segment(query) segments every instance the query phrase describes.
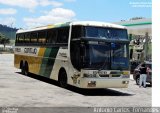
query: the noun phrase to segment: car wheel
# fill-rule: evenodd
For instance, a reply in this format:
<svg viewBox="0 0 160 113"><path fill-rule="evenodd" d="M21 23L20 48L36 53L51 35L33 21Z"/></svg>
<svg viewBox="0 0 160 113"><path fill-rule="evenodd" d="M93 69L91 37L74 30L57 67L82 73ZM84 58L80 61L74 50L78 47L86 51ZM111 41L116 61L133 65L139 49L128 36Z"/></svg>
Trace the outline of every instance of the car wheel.
<svg viewBox="0 0 160 113"><path fill-rule="evenodd" d="M152 86L152 82L150 82L151 87Z"/></svg>
<svg viewBox="0 0 160 113"><path fill-rule="evenodd" d="M136 80L136 84L139 85L140 77L137 77Z"/></svg>

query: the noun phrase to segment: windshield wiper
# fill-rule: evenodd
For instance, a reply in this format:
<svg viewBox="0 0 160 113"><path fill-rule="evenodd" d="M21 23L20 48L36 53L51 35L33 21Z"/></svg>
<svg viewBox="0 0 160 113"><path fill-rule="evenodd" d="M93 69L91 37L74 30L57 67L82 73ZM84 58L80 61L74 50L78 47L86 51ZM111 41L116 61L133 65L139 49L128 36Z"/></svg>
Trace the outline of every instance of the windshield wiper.
<svg viewBox="0 0 160 113"><path fill-rule="evenodd" d="M104 69L105 65L106 66L108 59L108 58L107 56L102 66L99 68L97 73Z"/></svg>

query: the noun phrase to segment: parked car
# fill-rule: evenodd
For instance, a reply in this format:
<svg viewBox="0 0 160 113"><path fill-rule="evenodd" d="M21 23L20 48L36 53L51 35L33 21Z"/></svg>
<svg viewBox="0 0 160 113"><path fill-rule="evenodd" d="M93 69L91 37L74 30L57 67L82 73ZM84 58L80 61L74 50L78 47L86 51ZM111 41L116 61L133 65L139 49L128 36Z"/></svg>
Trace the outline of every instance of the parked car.
<svg viewBox="0 0 160 113"><path fill-rule="evenodd" d="M130 73L133 74L134 70L141 62L139 61L130 61Z"/></svg>
<svg viewBox="0 0 160 113"><path fill-rule="evenodd" d="M145 62L145 66L148 67L149 74L147 74L147 78L146 82L150 83L152 86L152 62L146 61ZM143 63L139 64L134 70L133 75L134 80L135 80L137 85L139 85L140 75L140 68L142 64Z"/></svg>

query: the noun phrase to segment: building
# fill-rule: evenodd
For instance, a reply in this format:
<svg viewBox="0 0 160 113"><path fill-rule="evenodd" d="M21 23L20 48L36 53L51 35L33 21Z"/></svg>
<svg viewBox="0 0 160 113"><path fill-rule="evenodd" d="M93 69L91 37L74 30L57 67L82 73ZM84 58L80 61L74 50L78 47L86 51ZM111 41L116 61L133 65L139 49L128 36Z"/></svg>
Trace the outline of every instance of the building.
<svg viewBox="0 0 160 113"><path fill-rule="evenodd" d="M123 20L120 22L115 22L115 24L123 25L127 27L129 36L131 42L130 43L130 59L133 60L138 60L142 61L147 60L151 60L152 52L152 19L150 18L134 17L136 18L132 18L129 20Z"/></svg>

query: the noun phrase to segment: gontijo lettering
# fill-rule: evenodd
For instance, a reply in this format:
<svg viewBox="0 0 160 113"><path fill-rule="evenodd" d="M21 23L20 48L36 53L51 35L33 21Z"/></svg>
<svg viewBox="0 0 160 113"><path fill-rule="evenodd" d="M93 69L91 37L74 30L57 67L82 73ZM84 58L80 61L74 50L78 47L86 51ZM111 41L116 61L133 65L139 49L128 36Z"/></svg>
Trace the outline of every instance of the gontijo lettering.
<svg viewBox="0 0 160 113"><path fill-rule="evenodd" d="M37 48L24 48L24 53L28 53L37 54Z"/></svg>
<svg viewBox="0 0 160 113"><path fill-rule="evenodd" d="M21 52L21 48L15 48L15 52Z"/></svg>

